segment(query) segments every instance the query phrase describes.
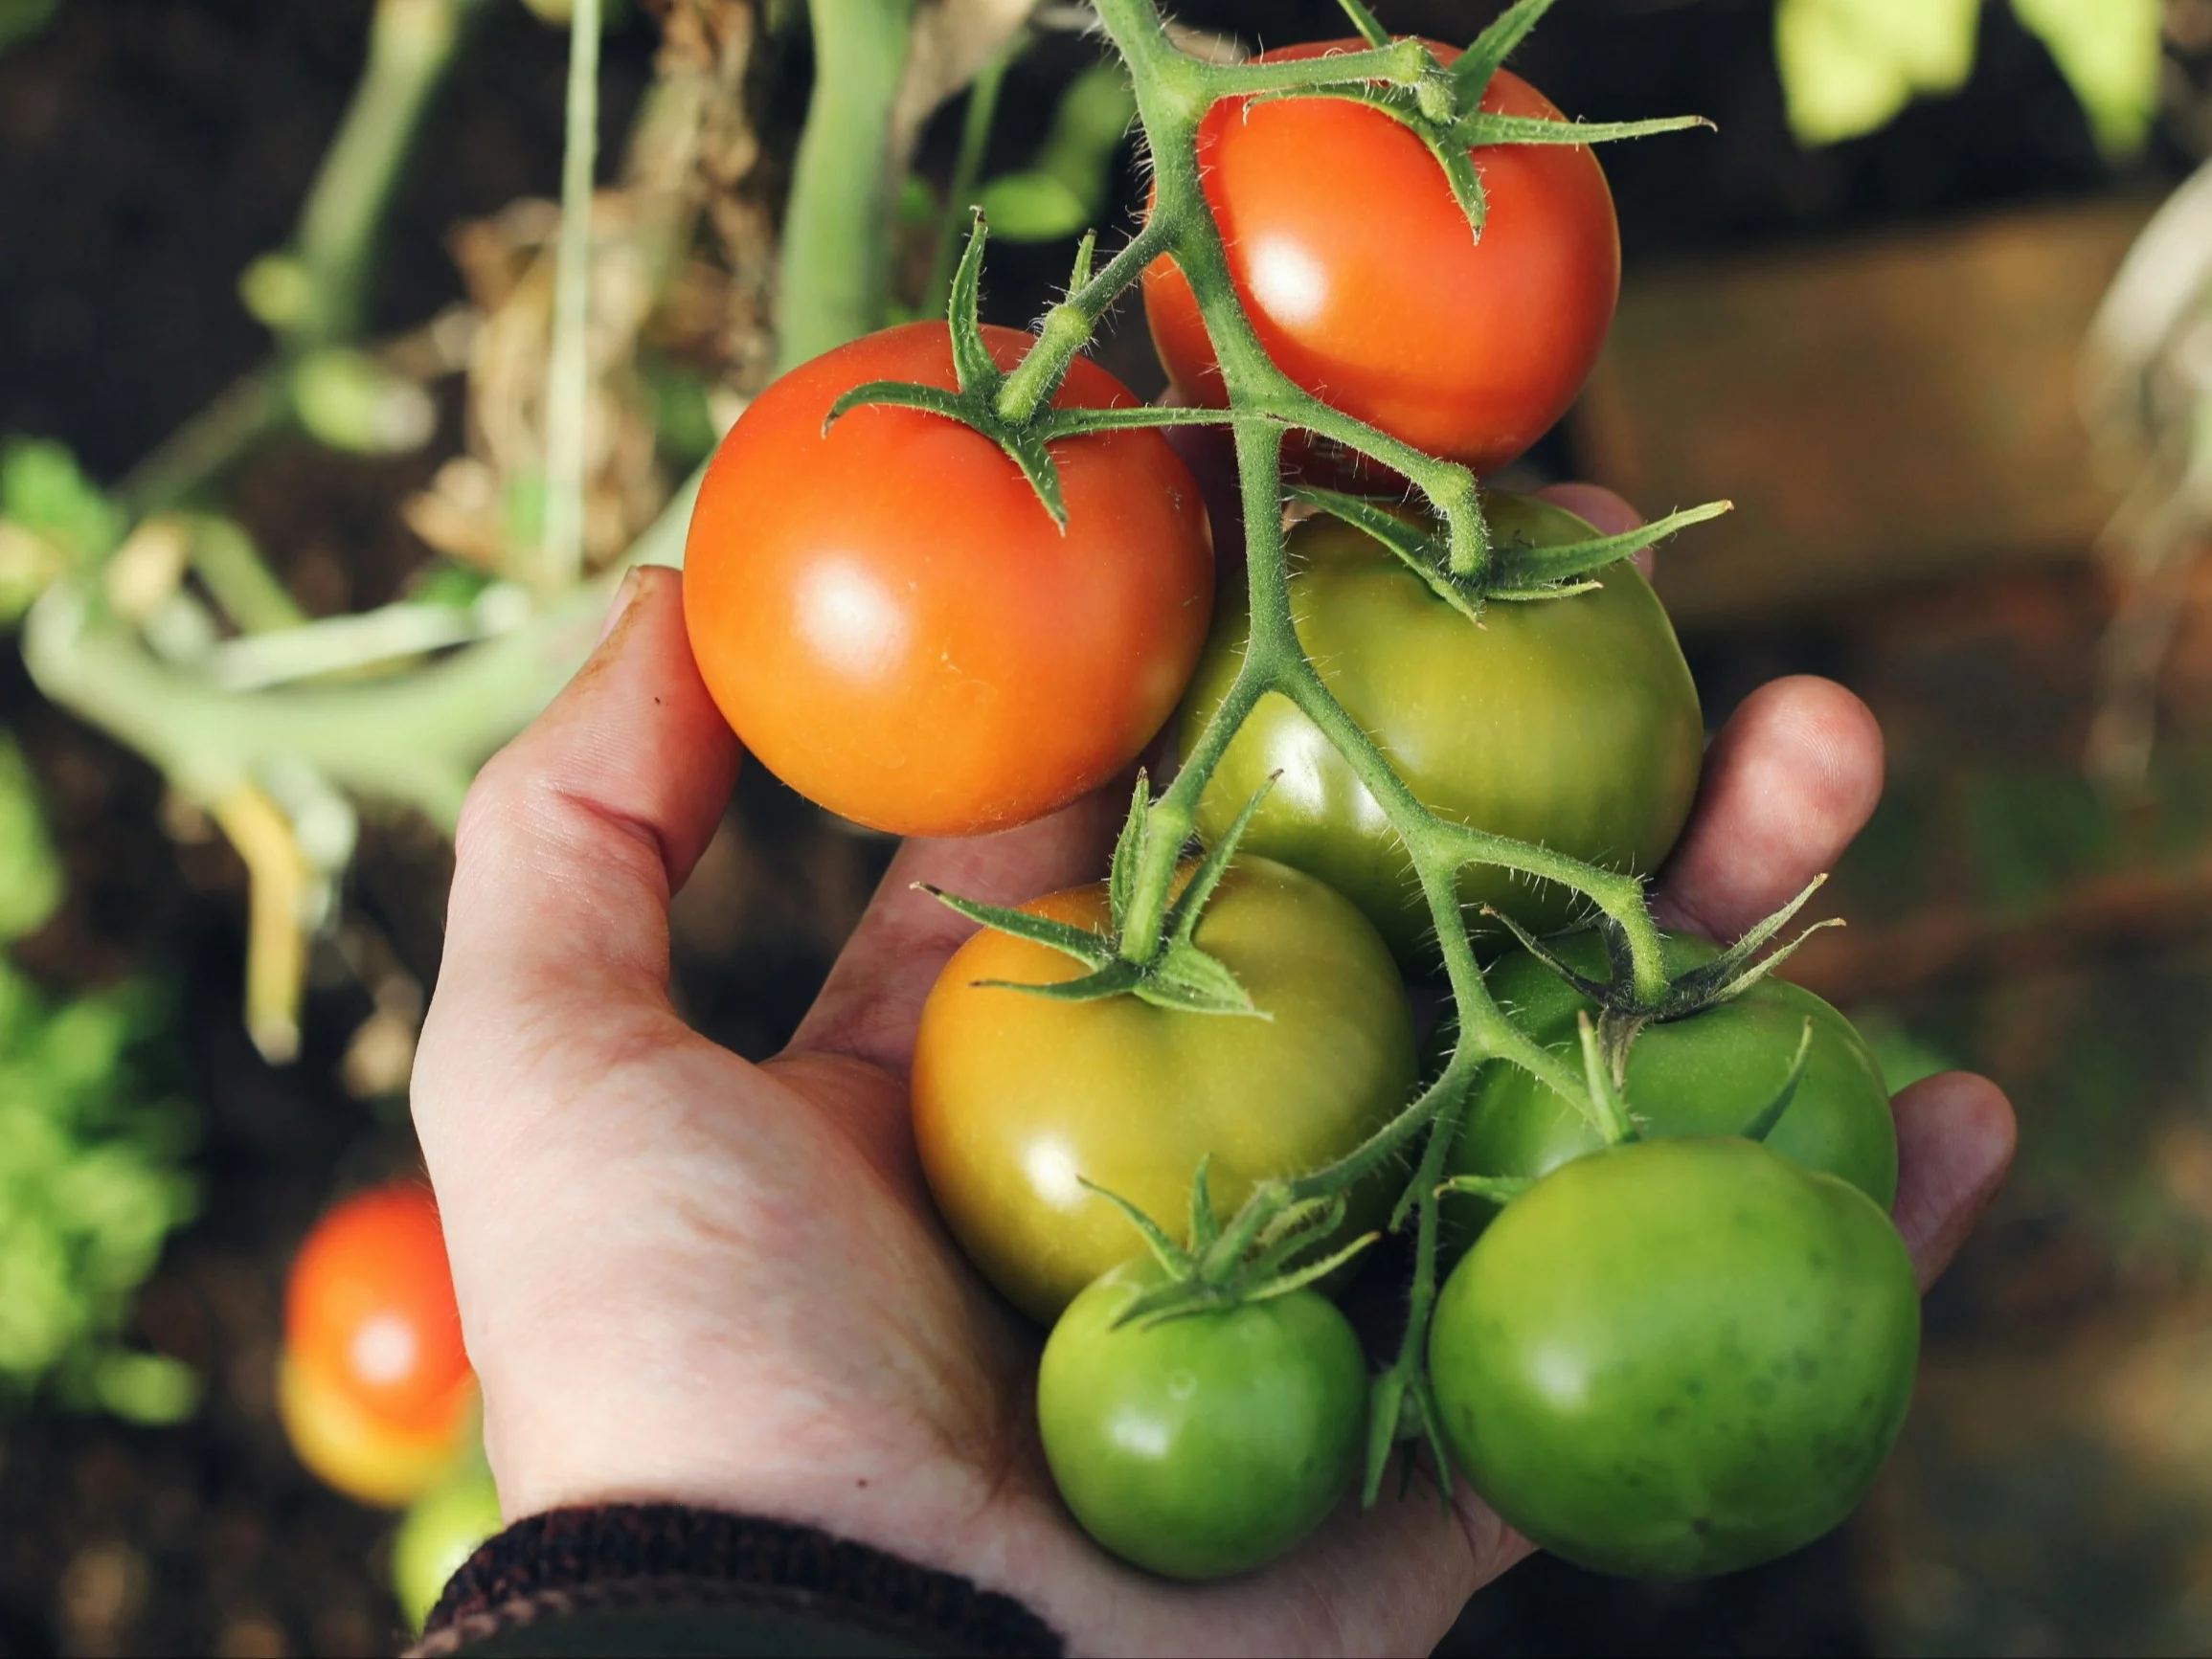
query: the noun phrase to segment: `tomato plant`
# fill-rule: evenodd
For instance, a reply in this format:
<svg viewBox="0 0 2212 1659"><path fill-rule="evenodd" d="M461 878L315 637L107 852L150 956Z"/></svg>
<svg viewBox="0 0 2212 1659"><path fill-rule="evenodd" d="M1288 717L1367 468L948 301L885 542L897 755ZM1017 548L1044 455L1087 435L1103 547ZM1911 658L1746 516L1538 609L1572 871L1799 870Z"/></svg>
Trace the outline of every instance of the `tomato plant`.
<svg viewBox="0 0 2212 1659"><path fill-rule="evenodd" d="M686 551L685 605L692 649L708 687L747 748L800 793L858 822L903 834L967 834L1023 823L1096 787L1130 762L1172 711L1204 640L1211 606L1212 560L1206 513L1192 476L1156 431L1095 432L1051 444L1066 501L1063 530L1018 467L988 438L943 415L910 408L859 406L823 429L835 400L869 381L895 380L955 390L955 365L946 325L914 323L844 346L787 374L746 410L707 470ZM1056 406L1111 409L1135 401L1104 370L1076 358L1056 395ZM983 328L981 340L1002 368L1018 362L1030 341L1017 330Z"/></svg>
<svg viewBox="0 0 2212 1659"><path fill-rule="evenodd" d="M1814 994L1771 975L1736 997L1682 1020L1645 1025L1629 1047L1624 1088L1645 1136L1740 1134L1759 1117L1789 1075L1806 1020L1813 1020L1813 1037L1801 1081L1763 1144L1796 1162L1848 1181L1886 1211L1896 1195L1897 1143L1888 1092L1873 1051L1847 1019ZM1604 1142L1576 1107L1516 1067L1487 1067L1471 1099L1450 1166L1456 1174L1535 1178ZM1489 969L1489 986L1529 1034L1565 1055L1576 1046L1576 1015L1597 1007L1533 956L1516 952ZM1549 947L1578 971L1602 978L1606 970L1603 944L1592 932L1553 940ZM1703 940L1672 934L1667 941L1669 966L1681 973L1711 961L1719 952Z"/></svg>
<svg viewBox="0 0 2212 1659"><path fill-rule="evenodd" d="M1800 1547L1840 1522L1863 1495L1900 1429L1910 1395L1920 1325L1912 1264L1890 1220L1857 1189L1740 1138L1681 1138L1620 1145L1568 1163L1507 1205L1447 1281L1436 1305L1429 1366L1451 1454L1501 1514L1542 1546L1596 1570L1669 1580L1736 1570Z"/></svg>
<svg viewBox="0 0 2212 1659"><path fill-rule="evenodd" d="M1473 152L1488 204L1479 242L1437 161L1412 130L1381 111L1343 99L1223 100L1206 116L1197 140L1207 199L1220 226L1237 298L1273 362L1309 393L1424 451L1486 472L1524 453L1566 411L1594 366L1618 297L1619 249L1613 203L1600 165L1588 147L1502 144ZM1188 278L1164 256L1145 270L1145 313L1163 364L1184 399L1219 407L1228 396ZM1483 112L1558 122L1561 114L1525 80L1500 69L1480 98ZM1262 61L1295 60L1358 48L1358 40L1298 44L1267 54ZM1456 50L1430 42L1439 62L1453 62Z"/></svg>
<svg viewBox="0 0 2212 1659"><path fill-rule="evenodd" d="M1284 1553L1320 1524L1346 1490L1363 1436L1366 1370L1359 1342L1343 1314L1311 1289L1226 1309L1117 1324L1139 1295L1162 1283L1161 1268L1142 1254L1099 1278L1070 1304L1047 1342L1039 1375L1037 1411L1045 1453L1064 1500L1092 1537L1126 1559L1171 1578L1202 1581L1246 1571Z"/></svg>
<svg viewBox="0 0 2212 1659"><path fill-rule="evenodd" d="M402 1436L435 1438L449 1435L467 1408L473 1386L435 1201L425 1187L401 1181L350 1197L330 1209L312 1229L295 1258L286 1289L285 1342L301 1370L357 1408L365 1418Z"/></svg>
<svg viewBox="0 0 2212 1659"><path fill-rule="evenodd" d="M1050 1323L1083 1287L1143 1247L1126 1218L1082 1182L1103 1186L1158 1219L1185 1216L1194 1168L1208 1155L1215 1206L1233 1211L1264 1177L1296 1176L1347 1153L1404 1105L1415 1077L1411 1010L1385 945L1350 904L1315 879L1259 858L1232 864L1198 924L1195 939L1241 979L1262 1018L1191 1015L1127 997L1067 1003L1006 987L1064 983L1081 972L1067 956L996 930L977 933L944 966L922 1013L912 1075L914 1131L930 1188L960 1245L993 1284L1033 1318ZM1109 908L1101 884L1046 896L1025 909L1081 927L1097 926ZM1353 1224L1373 1222L1387 1197L1373 1181L1355 1193Z"/></svg>
<svg viewBox="0 0 2212 1659"><path fill-rule="evenodd" d="M1697 691L1664 612L1644 578L1625 561L1604 568L1598 589L1542 603L1492 603L1479 629L1375 539L1331 516L1300 523L1288 538L1290 595L1298 641L1340 704L1381 748L1417 799L1434 813L1599 865L1649 872L1667 854L1686 818L1702 767L1703 734ZM1287 698L1262 699L1229 745L1197 809L1200 834L1216 837L1268 776L1277 780L1245 836L1247 848L1310 871L1358 902L1408 963L1433 958L1433 923L1399 835L1349 762ZM1538 932L1566 924L1581 895L1495 866L1468 865L1459 872L1461 901L1495 905ZM1185 747L1194 747L1230 690L1248 648L1249 615L1226 607L1192 682L1181 722ZM1495 492L1484 499L1494 536L1543 547L1596 534L1564 508Z"/></svg>

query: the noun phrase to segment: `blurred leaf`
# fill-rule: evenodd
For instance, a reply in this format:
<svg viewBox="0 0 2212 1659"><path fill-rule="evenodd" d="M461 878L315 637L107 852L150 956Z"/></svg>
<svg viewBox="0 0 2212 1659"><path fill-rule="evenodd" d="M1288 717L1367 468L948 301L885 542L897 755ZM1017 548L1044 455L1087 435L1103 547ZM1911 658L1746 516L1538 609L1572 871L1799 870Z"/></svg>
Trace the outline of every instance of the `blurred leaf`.
<svg viewBox="0 0 2212 1659"><path fill-rule="evenodd" d="M1775 15L1775 46L1793 133L1806 146L1823 145L1865 134L1884 125L1916 96L1951 93L1964 84L1973 65L1979 0L1781 0ZM2086 0L2088 7L2102 7L2115 0Z"/></svg>
<svg viewBox="0 0 2212 1659"><path fill-rule="evenodd" d="M0 519L43 540L74 561L97 560L121 541L126 515L87 478L67 447L50 440L18 438L0 446Z"/></svg>
<svg viewBox="0 0 2212 1659"><path fill-rule="evenodd" d="M62 874L44 823L34 779L13 738L0 731L0 944L37 930L50 917L62 897Z"/></svg>
<svg viewBox="0 0 2212 1659"><path fill-rule="evenodd" d="M57 12L59 0L0 0L0 52L34 34L44 28Z"/></svg>
<svg viewBox="0 0 2212 1659"><path fill-rule="evenodd" d="M1907 1026L1887 1008L1853 1008L1850 1018L1875 1054L1887 1088L1894 1094L1926 1078L1960 1067L1958 1059L1937 1043L1929 1041Z"/></svg>
<svg viewBox="0 0 2212 1659"><path fill-rule="evenodd" d="M698 374L656 356L641 356L637 367L650 401L658 443L663 456L677 468L687 470L712 452L722 436L711 406L709 383Z"/></svg>
<svg viewBox="0 0 2212 1659"><path fill-rule="evenodd" d="M92 1393L101 1405L124 1421L146 1425L168 1425L187 1420L197 1409L202 1394L202 1379L189 1366L169 1356L155 1354L117 1351L102 1356L92 1373Z"/></svg>
<svg viewBox="0 0 2212 1659"><path fill-rule="evenodd" d="M2161 0L2012 0L2019 22L2042 40L2086 111L2096 141L2108 156L2127 156L2141 150L2157 104L2161 59Z"/></svg>
<svg viewBox="0 0 2212 1659"><path fill-rule="evenodd" d="M1050 173L1032 170L1003 175L983 185L980 202L994 237L1010 242L1034 242L1057 240L1074 235L1087 227L1091 218L1085 203L1064 181Z"/></svg>

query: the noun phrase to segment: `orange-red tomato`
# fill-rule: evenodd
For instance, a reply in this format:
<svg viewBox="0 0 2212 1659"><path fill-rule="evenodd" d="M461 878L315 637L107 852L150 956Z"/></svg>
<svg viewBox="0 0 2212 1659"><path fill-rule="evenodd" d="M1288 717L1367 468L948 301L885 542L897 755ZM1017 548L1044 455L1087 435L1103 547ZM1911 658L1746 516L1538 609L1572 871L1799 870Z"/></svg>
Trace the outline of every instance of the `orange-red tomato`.
<svg viewBox="0 0 2212 1659"><path fill-rule="evenodd" d="M279 1415L294 1451L307 1469L325 1484L359 1502L385 1508L403 1508L445 1482L468 1453L479 1429L475 1389L467 1379L453 1400L446 1421L433 1425L398 1425L379 1418L361 1404L349 1381L305 1356L287 1352L280 1356L277 1382Z"/></svg>
<svg viewBox="0 0 2212 1659"><path fill-rule="evenodd" d="M1619 247L1612 198L1597 160L1586 146L1497 146L1472 151L1488 198L1485 229L1478 244L1436 160L1411 131L1381 112L1340 99L1303 98L1218 103L1204 121L1199 141L1205 191L1221 228L1236 290L1271 357L1298 384L1326 402L1431 454L1488 471L1520 455L1562 415L1584 384L1603 343L1618 295ZM1220 408L1227 397L1193 294L1182 272L1164 256L1143 277L1147 317L1163 364L1185 400ZM1481 100L1485 112L1557 120L1561 114L1528 83L1501 69ZM1265 55L1278 60L1362 47L1360 40L1301 44ZM1456 50L1430 43L1446 62Z"/></svg>
<svg viewBox="0 0 2212 1659"><path fill-rule="evenodd" d="M691 646L707 686L745 746L791 787L844 817L898 834L959 835L1010 826L1048 813L1106 781L1136 756L1172 711L1205 641L1212 596L1212 547L1200 493L1188 471L1157 431L1130 430L1054 442L1069 520L1063 534L1014 463L990 440L953 419L898 407L862 406L822 431L830 405L853 386L882 378L955 387L947 326L924 322L885 330L831 351L786 374L751 405L718 450L703 484L688 545L684 600ZM1108 372L1078 357L1056 399L1061 406L1119 407L1136 401ZM993 357L1010 369L1031 342L1018 330L984 329Z"/></svg>
<svg viewBox="0 0 2212 1659"><path fill-rule="evenodd" d="M403 1433L433 1437L447 1434L471 1399L471 1378L438 1214L429 1191L411 1183L397 1183L350 1197L327 1212L310 1232L294 1261L285 1297L286 1347L374 1423Z"/></svg>

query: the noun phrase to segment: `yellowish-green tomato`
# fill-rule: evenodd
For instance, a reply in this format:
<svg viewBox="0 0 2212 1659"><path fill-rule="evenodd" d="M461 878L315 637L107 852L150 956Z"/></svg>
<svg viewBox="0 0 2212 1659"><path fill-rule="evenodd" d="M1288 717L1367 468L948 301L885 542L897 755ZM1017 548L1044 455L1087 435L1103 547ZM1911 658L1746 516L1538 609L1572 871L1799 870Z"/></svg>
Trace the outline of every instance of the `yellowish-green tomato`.
<svg viewBox="0 0 2212 1659"><path fill-rule="evenodd" d="M1478 628L1371 536L1331 517L1302 522L1289 536L1291 597L1298 639L1329 687L1424 805L1445 818L1609 867L1649 872L1667 855L1686 819L1702 770L1703 728L1697 690L1664 611L1643 576L1625 561L1599 572L1600 588L1564 599L1490 604ZM1282 696L1264 697L1230 746L1199 806L1198 831L1210 843L1271 775L1276 779L1241 846L1317 875L1358 904L1410 966L1429 961L1434 930L1406 852L1376 801L1319 729ZM1581 906L1576 894L1490 866L1467 865L1459 879L1462 903L1493 905L1539 934L1565 925ZM1183 706L1182 744L1186 754L1227 692L1244 658L1250 617L1243 605L1224 605ZM1554 546L1598 534L1577 516L1532 499L1493 492L1483 499L1497 542Z"/></svg>
<svg viewBox="0 0 2212 1659"><path fill-rule="evenodd" d="M957 1241L988 1280L1032 1318L1050 1324L1084 1287L1144 1247L1127 1217L1084 1182L1116 1192L1180 1238L1185 1230L1194 1171L1208 1156L1210 1196L1225 1220L1261 1179L1300 1176L1345 1155L1407 1103L1415 1078L1414 1034L1401 978L1381 938L1349 902L1312 877L1264 860L1239 858L1211 896L1194 941L1231 969L1263 1017L1169 1011L1126 995L1083 1003L1056 1001L986 981L1050 985L1081 975L1079 962L1035 943L987 930L973 936L944 967L922 1014L911 1082L916 1141L929 1186ZM1084 928L1101 927L1110 908L1104 883L1046 896L1025 908ZM1347 1231L1377 1224L1389 1195L1374 1183L1354 1190Z"/></svg>

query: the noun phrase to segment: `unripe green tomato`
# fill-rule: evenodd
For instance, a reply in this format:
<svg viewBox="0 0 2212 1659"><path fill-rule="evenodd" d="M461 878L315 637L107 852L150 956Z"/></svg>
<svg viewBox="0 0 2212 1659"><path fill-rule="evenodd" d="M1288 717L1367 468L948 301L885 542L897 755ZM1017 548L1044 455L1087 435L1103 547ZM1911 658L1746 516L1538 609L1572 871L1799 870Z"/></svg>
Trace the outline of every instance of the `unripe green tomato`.
<svg viewBox="0 0 2212 1659"><path fill-rule="evenodd" d="M1644 1026L1630 1046L1624 1089L1627 1105L1645 1138L1738 1133L1751 1126L1777 1094L1790 1071L1808 1017L1815 1022L1806 1070L1783 1115L1764 1140L1771 1151L1853 1184L1885 1212L1895 1199L1898 1150L1889 1096L1876 1055L1844 1015L1812 993L1771 975L1741 996L1685 1020ZM1604 1144L1580 1110L1518 1065L1493 1062L1478 1078L1450 1160L1452 1174L1534 1178ZM1486 984L1521 1029L1565 1058L1579 1076L1578 1013L1596 1014L1596 1007L1532 955L1516 952L1489 968ZM1577 971L1601 980L1608 970L1603 941L1588 931L1548 942ZM1669 971L1678 974L1713 959L1718 948L1694 936L1669 935L1664 942ZM1445 1214L1478 1224L1496 1211L1484 1199L1450 1194Z"/></svg>
<svg viewBox="0 0 2212 1659"><path fill-rule="evenodd" d="M1171 1578L1205 1581L1249 1571L1289 1551L1325 1518L1350 1482L1364 1438L1366 1367L1347 1319L1320 1293L1305 1289L1266 1301L1117 1328L1114 1322L1138 1295L1162 1282L1162 1270L1145 1254L1100 1277L1071 1304L1047 1341L1037 1389L1043 1446L1059 1491L1094 1539L1123 1558Z"/></svg>
<svg viewBox="0 0 2212 1659"><path fill-rule="evenodd" d="M1737 1137L1631 1142L1569 1163L1509 1204L1445 1282L1429 1346L1432 1380L1451 1455L1499 1513L1539 1544L1584 1567L1638 1578L1677 1580L1739 1570L1805 1545L1842 1521L1870 1487L1905 1419L1917 1357L1919 1306L1912 1266L1894 1225L1861 1191Z"/></svg>
<svg viewBox="0 0 2212 1659"><path fill-rule="evenodd" d="M1686 819L1702 768L1703 729L1696 688L1665 614L1645 579L1626 561L1599 572L1600 589L1558 600L1492 603L1478 628L1369 535L1327 516L1306 520L1289 534L1291 597L1298 638L1331 691L1376 743L1418 799L1443 817L1610 867L1648 872L1666 856ZM1282 696L1264 697L1230 744L1198 808L1198 833L1210 843L1270 775L1280 773L1241 845L1317 875L1360 905L1407 965L1424 966L1434 954L1432 920L1405 851L1375 800L1318 729ZM1537 933L1564 927L1585 904L1572 893L1492 867L1468 865L1459 876L1462 902L1491 904ZM1185 754L1225 696L1244 657L1250 617L1244 605L1224 604L1185 699L1179 730ZM1493 492L1483 497L1495 540L1550 546L1598 533L1575 515L1533 499Z"/></svg>
<svg viewBox="0 0 2212 1659"><path fill-rule="evenodd" d="M392 1577L395 1594L411 1628L419 1631L449 1581L482 1544L502 1531L502 1517L497 1491L487 1467L480 1457L472 1459L455 1477L418 1500L407 1511L395 1536L392 1550Z"/></svg>

